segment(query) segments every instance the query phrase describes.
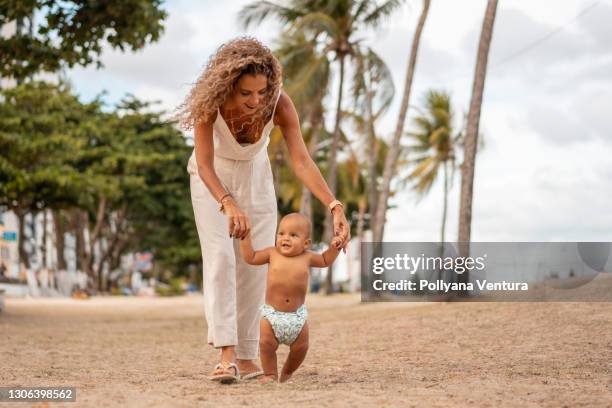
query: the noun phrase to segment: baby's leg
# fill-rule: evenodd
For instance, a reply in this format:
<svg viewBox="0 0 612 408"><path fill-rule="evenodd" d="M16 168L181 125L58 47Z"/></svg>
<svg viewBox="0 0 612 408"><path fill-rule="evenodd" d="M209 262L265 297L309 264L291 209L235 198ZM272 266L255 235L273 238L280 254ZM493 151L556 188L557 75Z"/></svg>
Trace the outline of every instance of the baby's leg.
<svg viewBox="0 0 612 408"><path fill-rule="evenodd" d="M303 326L302 330L296 339L290 346L290 351L281 373L280 382L284 382L290 379L292 375L299 367L305 358L309 345L309 334L308 321Z"/></svg>
<svg viewBox="0 0 612 408"><path fill-rule="evenodd" d="M264 372L264 376L261 377L260 381L266 382L271 381L277 381L278 379L277 357L276 352L279 345L272 328L267 319L263 318L260 321L260 338L259 342L260 348L260 353L262 368Z"/></svg>

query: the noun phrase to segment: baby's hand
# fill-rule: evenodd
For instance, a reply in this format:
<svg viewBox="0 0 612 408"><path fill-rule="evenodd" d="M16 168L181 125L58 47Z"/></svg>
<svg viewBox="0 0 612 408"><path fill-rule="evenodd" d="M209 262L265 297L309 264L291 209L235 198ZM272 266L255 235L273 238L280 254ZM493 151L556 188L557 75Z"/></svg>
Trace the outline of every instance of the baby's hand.
<svg viewBox="0 0 612 408"><path fill-rule="evenodd" d="M334 237L332 240L330 245L334 248L338 250L341 248L342 240L340 237Z"/></svg>

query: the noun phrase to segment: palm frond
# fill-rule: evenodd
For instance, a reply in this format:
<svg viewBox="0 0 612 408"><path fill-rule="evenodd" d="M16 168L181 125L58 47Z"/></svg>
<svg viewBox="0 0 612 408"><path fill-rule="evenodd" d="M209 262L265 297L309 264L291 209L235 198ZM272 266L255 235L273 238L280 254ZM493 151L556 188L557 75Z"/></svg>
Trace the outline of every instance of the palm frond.
<svg viewBox="0 0 612 408"><path fill-rule="evenodd" d="M371 27L375 27L380 25L384 19L389 18L404 2L404 0L387 0L382 4L374 9L364 17L362 21L363 21L365 25Z"/></svg>
<svg viewBox="0 0 612 408"><path fill-rule="evenodd" d="M238 16L239 23L245 28L260 24L265 20L269 18L275 18L283 24L289 24L302 16L305 13L298 8L285 7L267 0L261 0L248 4L239 11Z"/></svg>
<svg viewBox="0 0 612 408"><path fill-rule="evenodd" d="M337 38L340 34L340 30L337 23L333 18L326 14L321 12L313 12L302 16L294 21L292 25L292 30L300 30L315 34L322 32L327 34L331 38Z"/></svg>

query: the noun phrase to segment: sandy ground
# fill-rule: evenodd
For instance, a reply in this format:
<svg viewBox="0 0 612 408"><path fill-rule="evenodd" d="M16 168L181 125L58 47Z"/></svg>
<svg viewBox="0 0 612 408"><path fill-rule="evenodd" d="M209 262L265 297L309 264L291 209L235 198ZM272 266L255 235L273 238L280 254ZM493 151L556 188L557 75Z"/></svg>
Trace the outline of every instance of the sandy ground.
<svg viewBox="0 0 612 408"><path fill-rule="evenodd" d="M61 299L7 299L5 311L0 314L0 386L77 386L77 403L38 405L33 406L86 406L187 407L254 406L277 407L395 406L408 407L447 406L516 407L612 407L612 303L393 303L361 304L358 295L338 295L331 297L308 296L311 327L311 348L304 364L288 384L259 384L247 381L236 385L219 385L206 380L217 354L205 344L206 334L202 298L198 296L166 299L125 298Z"/></svg>

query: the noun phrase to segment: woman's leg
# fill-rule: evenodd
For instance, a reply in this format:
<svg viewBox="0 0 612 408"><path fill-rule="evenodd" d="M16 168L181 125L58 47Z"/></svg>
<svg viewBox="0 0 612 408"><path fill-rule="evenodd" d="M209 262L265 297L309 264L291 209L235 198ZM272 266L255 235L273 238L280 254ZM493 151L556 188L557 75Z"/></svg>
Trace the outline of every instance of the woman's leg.
<svg viewBox="0 0 612 408"><path fill-rule="evenodd" d="M236 301L236 279L235 272L236 262L232 242L227 230L227 221L225 216L218 211L218 204L210 194L206 187L197 175L191 175L191 189L192 203L203 256L203 277L205 312L208 329L208 342L217 348L236 345L238 341L237 330Z"/></svg>
<svg viewBox="0 0 612 408"><path fill-rule="evenodd" d="M259 325L260 315L260 309L264 301L268 265L253 266L245 263L239 251L239 242L237 239L234 243L236 250L236 277L237 319L238 341L236 349L238 360L256 360L258 356L260 329ZM251 233L253 247L257 250L273 246L276 227L276 208L274 207L269 213L249 214L252 228Z"/></svg>
<svg viewBox="0 0 612 408"><path fill-rule="evenodd" d="M240 206L248 215L251 225L251 240L255 249L263 249L274 245L277 220L277 207L269 161L265 149L258 157L249 162L241 162L237 174L241 174L245 177L238 178L237 193L236 197ZM237 317L238 343L236 349L239 366L243 372L250 372L259 371L257 360L259 352L260 322L260 309L264 301L268 265L252 266L245 263L239 251L239 242L235 241L235 247L237 270L236 280L237 298Z"/></svg>
<svg viewBox="0 0 612 408"><path fill-rule="evenodd" d="M236 350L238 359L243 360L256 360L258 357L260 308L264 301L267 271L267 265L255 266L246 264L240 254L236 258L237 269L236 273L237 325L238 340Z"/></svg>

